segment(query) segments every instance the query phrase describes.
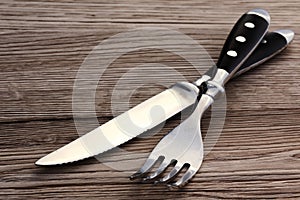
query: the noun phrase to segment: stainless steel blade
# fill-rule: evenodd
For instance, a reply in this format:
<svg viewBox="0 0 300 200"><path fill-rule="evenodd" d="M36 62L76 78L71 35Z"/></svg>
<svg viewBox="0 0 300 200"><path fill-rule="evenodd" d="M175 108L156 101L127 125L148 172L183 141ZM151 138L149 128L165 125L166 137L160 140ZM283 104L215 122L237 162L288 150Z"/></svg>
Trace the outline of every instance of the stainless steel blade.
<svg viewBox="0 0 300 200"><path fill-rule="evenodd" d="M199 93L199 89L193 84L185 82L181 82L176 84L170 88L147 100L129 110L79 138L65 146L55 151L40 159L35 163L38 165L54 165L72 162L87 158L102 153L119 145L124 143L129 140L158 125L177 113L183 110L195 102Z"/></svg>

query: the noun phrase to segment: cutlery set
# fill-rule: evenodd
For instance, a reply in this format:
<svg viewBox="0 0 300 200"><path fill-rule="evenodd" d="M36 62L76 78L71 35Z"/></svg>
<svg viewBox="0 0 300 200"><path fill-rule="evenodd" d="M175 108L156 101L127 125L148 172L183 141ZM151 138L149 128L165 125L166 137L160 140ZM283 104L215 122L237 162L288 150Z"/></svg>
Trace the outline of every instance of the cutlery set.
<svg viewBox="0 0 300 200"><path fill-rule="evenodd" d="M228 36L221 52L216 66L212 66L206 73L193 83L185 82L180 82L175 84L168 89L160 93L125 112L72 142L40 159L35 163L38 165L55 165L73 162L97 155L118 146L160 124L179 112L189 107L193 108L192 114L164 137L160 141L152 151L142 167L134 174L129 178L134 179L139 179L143 182L149 182L165 184L171 187L182 187L195 175L201 166L204 155L204 150L201 132L200 122L203 114L214 102L217 97L225 92L224 86L229 80L242 74L266 61L282 51L290 44L294 37L293 31L289 30L280 30L272 32L268 32L270 21L270 16L264 9L254 9L244 14L236 23ZM164 110L164 115L155 118L151 117L151 110L154 106L158 106ZM154 170L154 166L159 166ZM169 169L168 173L165 172Z"/></svg>

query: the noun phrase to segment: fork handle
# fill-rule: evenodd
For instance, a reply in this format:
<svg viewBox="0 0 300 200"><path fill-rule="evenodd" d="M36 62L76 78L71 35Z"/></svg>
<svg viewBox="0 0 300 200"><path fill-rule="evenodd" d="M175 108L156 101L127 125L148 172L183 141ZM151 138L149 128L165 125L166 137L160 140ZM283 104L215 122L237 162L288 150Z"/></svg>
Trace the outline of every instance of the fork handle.
<svg viewBox="0 0 300 200"><path fill-rule="evenodd" d="M292 41L294 37L294 32L290 30L278 30L276 31L267 33L262 41L259 45L246 61L243 64L234 75L234 77L240 76L242 74L270 59L279 53L287 47Z"/></svg>
<svg viewBox="0 0 300 200"><path fill-rule="evenodd" d="M270 22L270 17L267 11L260 9L254 9L244 14L237 22L228 36L222 50L217 63L217 68L224 70L228 73L225 78L220 84L225 84L239 68L246 60L251 54L262 40L268 29Z"/></svg>

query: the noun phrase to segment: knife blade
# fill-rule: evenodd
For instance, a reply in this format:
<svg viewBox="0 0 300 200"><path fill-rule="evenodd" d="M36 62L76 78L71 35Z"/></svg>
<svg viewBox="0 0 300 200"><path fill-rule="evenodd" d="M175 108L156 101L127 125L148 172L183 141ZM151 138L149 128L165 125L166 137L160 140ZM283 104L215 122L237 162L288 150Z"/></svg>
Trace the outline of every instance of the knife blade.
<svg viewBox="0 0 300 200"><path fill-rule="evenodd" d="M196 86L190 83L177 83L174 86L151 98L106 123L65 146L55 151L40 159L35 163L38 165L54 165L72 162L90 157L96 155L113 148L125 142L154 127L184 109L193 104L198 96L199 90ZM274 35L266 35L268 42L260 45L257 49L268 49L267 54L263 51L257 55L255 50L252 55L260 56L260 59L249 57L248 66L244 65L240 68L245 72L249 69L272 57L289 44L291 40L291 32L287 33L278 31L276 34L277 40L282 41L275 52L274 49L273 39ZM156 116L151 112L155 106L157 106L164 110L164 115Z"/></svg>

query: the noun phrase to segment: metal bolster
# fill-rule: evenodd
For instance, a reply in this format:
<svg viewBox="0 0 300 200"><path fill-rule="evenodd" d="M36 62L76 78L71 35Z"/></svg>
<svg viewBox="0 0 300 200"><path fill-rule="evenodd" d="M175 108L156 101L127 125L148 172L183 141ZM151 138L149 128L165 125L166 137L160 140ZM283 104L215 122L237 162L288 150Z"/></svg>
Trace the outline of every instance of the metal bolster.
<svg viewBox="0 0 300 200"><path fill-rule="evenodd" d="M220 69L218 69L213 79L208 81L207 82L208 89L206 93L208 95L214 99L219 93L223 93L225 92L224 85L228 79L229 75L229 74L226 70Z"/></svg>
<svg viewBox="0 0 300 200"><path fill-rule="evenodd" d="M193 83L195 85L198 87L199 87L204 83L206 83L207 87L207 90L205 94L206 94L213 98L219 93L224 93L225 91L224 87L222 86L225 84L229 77L229 73L225 70L221 69L217 69L216 73L213 79L211 79L211 77L207 75L204 75Z"/></svg>
<svg viewBox="0 0 300 200"><path fill-rule="evenodd" d="M209 87L213 87L217 89L218 89L219 92L224 93L225 91L224 87L222 85L217 82L212 80L213 81L207 81Z"/></svg>
<svg viewBox="0 0 300 200"><path fill-rule="evenodd" d="M205 82L209 81L211 78L211 77L207 75L204 75L202 76L192 84L197 85L195 86L199 87Z"/></svg>

